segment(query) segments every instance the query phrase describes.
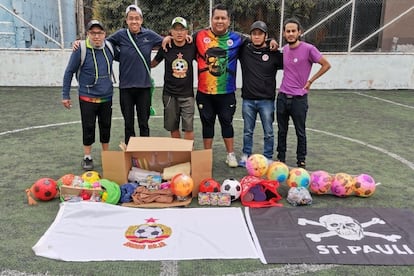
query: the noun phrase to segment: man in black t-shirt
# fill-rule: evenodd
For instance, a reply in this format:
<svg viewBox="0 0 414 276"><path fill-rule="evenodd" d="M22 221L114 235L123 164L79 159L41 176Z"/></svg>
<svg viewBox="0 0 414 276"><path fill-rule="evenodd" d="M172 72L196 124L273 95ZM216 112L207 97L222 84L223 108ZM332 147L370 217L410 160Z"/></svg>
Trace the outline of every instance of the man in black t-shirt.
<svg viewBox="0 0 414 276"><path fill-rule="evenodd" d="M179 128L181 119L182 129L185 139L194 140L193 123L195 105L194 107L193 74L193 61L196 56L196 49L195 44L188 44L185 39L188 34L187 21L181 17L177 17L173 19L171 26L172 46L166 53L161 47L151 63L151 67L156 67L163 59L165 62L165 69L163 93L164 115L164 128L170 132L172 138L181 138L181 133Z"/></svg>
<svg viewBox="0 0 414 276"><path fill-rule="evenodd" d="M276 74L278 70L283 68L283 60L281 51L271 51L267 42L267 35L268 31L267 26L263 21L256 21L251 25L250 32L250 41L244 44L241 48L239 56L242 72L242 96L243 100L242 107L242 116L244 121L243 142L243 153L238 166L245 167L247 158L252 154L253 140L253 134L255 126L257 114L259 114L263 128L264 138L264 142L263 155L267 158L269 163L272 162L274 147L274 135L273 126L275 110L276 82Z"/></svg>

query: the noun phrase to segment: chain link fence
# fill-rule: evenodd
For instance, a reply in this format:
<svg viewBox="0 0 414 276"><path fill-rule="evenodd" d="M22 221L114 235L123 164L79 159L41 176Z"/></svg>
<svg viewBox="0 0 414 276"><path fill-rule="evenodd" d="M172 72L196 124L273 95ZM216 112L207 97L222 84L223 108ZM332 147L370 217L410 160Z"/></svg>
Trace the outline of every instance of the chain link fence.
<svg viewBox="0 0 414 276"><path fill-rule="evenodd" d="M261 20L267 23L269 28L269 36L283 43L282 30L282 22L289 17L295 17L300 20L304 30L302 39L313 44L324 52L414 52L414 34L411 29L414 24L414 0L233 0L224 0L219 2L226 5L231 11L231 29L237 31L248 33L250 25L257 20ZM140 6L144 14L144 26L164 35L168 33L170 23L173 17L182 16L186 18L192 32L209 26L210 8L220 1L196 0L198 1L172 0L165 1L153 0L127 1L91 0L59 0L65 2L74 2L79 9L75 11L77 21L76 37L84 37L84 23L88 22L92 17L102 16L101 20L106 24L113 26L110 32L124 26L124 12L127 5L136 4ZM6 1L0 0L0 21L3 9L16 10L1 3L10 3L19 1ZM0 48L4 48L1 42L7 40L6 34L10 37L11 32L4 32L0 31ZM60 23L60 29L68 29L68 23L64 21ZM22 15L16 12L15 19L21 26L22 19L16 19L19 15L24 19ZM99 9L111 10L106 12L98 11L97 3L101 3ZM60 41L61 32L57 32L56 40ZM28 27L37 32L34 24ZM37 2L28 0L26 5ZM51 47L45 44L45 48ZM64 47L67 48L67 42Z"/></svg>

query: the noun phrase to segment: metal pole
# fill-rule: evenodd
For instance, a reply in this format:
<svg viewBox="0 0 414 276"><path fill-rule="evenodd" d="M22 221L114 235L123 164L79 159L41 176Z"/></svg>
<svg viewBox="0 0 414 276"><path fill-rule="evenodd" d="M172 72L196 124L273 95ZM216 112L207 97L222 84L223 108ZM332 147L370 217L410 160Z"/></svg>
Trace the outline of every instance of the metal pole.
<svg viewBox="0 0 414 276"><path fill-rule="evenodd" d="M283 44L282 46L283 36L283 30L284 14L285 4L285 0L282 0L281 6L280 17L280 24L279 41L279 48L282 48Z"/></svg>
<svg viewBox="0 0 414 276"><path fill-rule="evenodd" d="M77 11L78 17L77 15L78 21L78 26L80 39L84 39L85 37L85 30L84 13L84 4L83 0L77 0Z"/></svg>
<svg viewBox="0 0 414 276"><path fill-rule="evenodd" d="M352 40L353 34L354 25L355 9L355 0L352 0L352 9L351 14L350 27L349 36L348 49L348 53L352 52L351 51Z"/></svg>
<svg viewBox="0 0 414 276"><path fill-rule="evenodd" d="M64 49L64 37L63 26L62 11L61 0L59 0L58 3L59 22L60 33L61 39L61 49Z"/></svg>

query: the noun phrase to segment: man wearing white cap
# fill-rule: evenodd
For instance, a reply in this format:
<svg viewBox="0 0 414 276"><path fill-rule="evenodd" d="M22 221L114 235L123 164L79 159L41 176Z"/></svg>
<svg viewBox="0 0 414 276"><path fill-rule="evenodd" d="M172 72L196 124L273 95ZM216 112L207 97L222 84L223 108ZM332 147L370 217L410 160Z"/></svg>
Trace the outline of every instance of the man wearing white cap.
<svg viewBox="0 0 414 276"><path fill-rule="evenodd" d="M150 136L150 131L148 122L150 117L151 97L151 91L152 83L150 73L151 53L153 48L161 45L163 37L149 29L142 27L143 19L143 15L141 9L135 5L131 5L126 8L126 23L128 27L119 30L107 38L109 42L120 48L120 64L119 69L120 73L119 77L120 99L121 110L124 118L125 140L127 144L131 136L136 136L134 127L135 115L135 109L137 113L138 123L140 132L140 136Z"/></svg>
<svg viewBox="0 0 414 276"><path fill-rule="evenodd" d="M172 20L170 32L172 37L172 47L165 51L161 47L151 63L151 67L155 67L164 59L165 69L163 94L164 114L164 128L170 132L172 138L181 138L180 125L180 117L181 119L181 127L184 133L184 139L194 140L193 124L194 112L195 108L194 103L193 78L193 62L196 56L196 49L195 44L191 44L187 43L186 38L188 34L188 28L186 20L181 17L176 17Z"/></svg>

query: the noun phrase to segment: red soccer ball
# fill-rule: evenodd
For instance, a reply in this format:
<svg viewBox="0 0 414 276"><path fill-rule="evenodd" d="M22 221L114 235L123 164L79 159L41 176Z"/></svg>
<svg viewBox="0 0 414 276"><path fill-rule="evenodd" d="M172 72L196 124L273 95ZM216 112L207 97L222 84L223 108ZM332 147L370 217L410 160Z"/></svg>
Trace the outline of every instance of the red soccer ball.
<svg viewBox="0 0 414 276"><path fill-rule="evenodd" d="M38 199L44 201L48 201L54 199L57 194L58 190L56 181L50 178L42 178L38 180L32 185L31 190L32 194Z"/></svg>
<svg viewBox="0 0 414 276"><path fill-rule="evenodd" d="M220 184L220 183L215 180L211 178L208 178L201 181L199 187L199 192L205 193L206 192L220 192L221 185Z"/></svg>

